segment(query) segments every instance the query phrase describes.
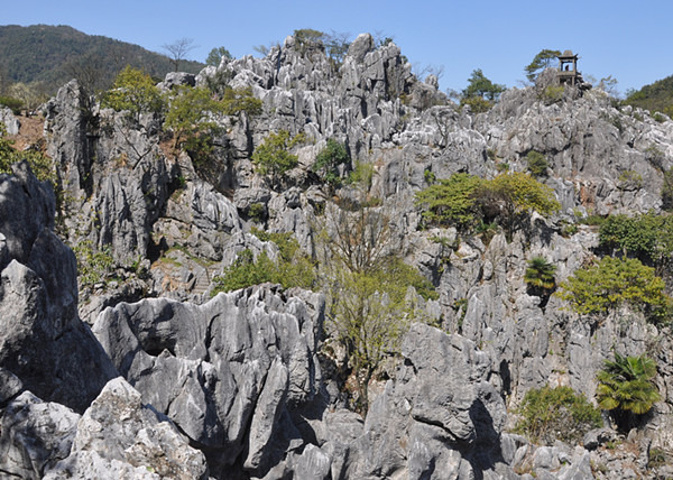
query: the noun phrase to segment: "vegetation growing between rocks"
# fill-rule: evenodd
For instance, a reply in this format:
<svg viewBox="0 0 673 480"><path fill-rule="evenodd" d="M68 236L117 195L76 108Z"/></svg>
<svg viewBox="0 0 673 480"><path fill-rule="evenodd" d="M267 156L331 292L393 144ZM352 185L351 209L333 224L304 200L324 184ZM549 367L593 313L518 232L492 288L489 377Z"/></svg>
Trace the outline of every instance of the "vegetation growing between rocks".
<svg viewBox="0 0 673 480"><path fill-rule="evenodd" d="M27 150L19 151L14 148L14 142L8 138L4 123L0 122L0 173L12 173L11 165L17 162L26 161L37 178L42 181L50 181L56 188L56 175L54 169L53 161L48 157L38 148L31 148Z"/></svg>
<svg viewBox="0 0 673 480"><path fill-rule="evenodd" d="M348 165L351 159L344 144L331 138L327 140L326 145L316 156L315 162L313 166L313 171L328 185L330 189L334 189L340 187L342 183L339 168L343 165Z"/></svg>
<svg viewBox="0 0 673 480"><path fill-rule="evenodd" d="M654 268L645 266L638 259L605 257L595 264L578 270L561 285L560 297L570 302L571 308L580 314L597 315L603 315L623 305L627 305L636 310L643 311L651 320L662 321L668 318L670 299L664 292L665 285L663 280L655 275Z"/></svg>
<svg viewBox="0 0 673 480"><path fill-rule="evenodd" d="M422 320L414 310L414 302L407 296L410 285L414 287L417 293L427 299L437 299L433 285L414 268L404 263L396 250L390 250L391 231L388 219L374 208L361 208L353 212L336 208L327 214L320 243L322 251L321 277L325 280L324 289L328 298L327 315L335 337L345 348L356 388L355 408L365 413L369 406L368 393L369 383L385 358L399 351L399 342L413 320Z"/></svg>
<svg viewBox="0 0 673 480"><path fill-rule="evenodd" d="M638 418L650 411L656 402L662 398L653 382L657 372L656 362L644 355L638 356L625 356L615 353L615 361L605 360L603 369L597 374L598 385L596 394L599 406L604 409L612 412L618 424L623 430L627 430L634 425Z"/></svg>
<svg viewBox="0 0 673 480"><path fill-rule="evenodd" d="M213 137L218 134L220 128L217 123L212 117L215 113L223 113L224 106L221 102L214 100L207 89L200 87L195 88L183 86L176 89L170 99L169 107L166 116L164 127L173 132L175 148L182 148L189 153L196 164L204 162L211 155L213 148Z"/></svg>
<svg viewBox="0 0 673 480"><path fill-rule="evenodd" d="M241 251L232 265L224 269L222 275L216 276L213 280L214 287L211 291L211 297L221 292L227 292L242 288L269 282L279 284L284 288L299 287L309 289L314 288L317 280L314 264L301 250L297 241L291 233L269 233L254 229L253 232L260 240L273 242L278 248L278 256L275 261L270 258L267 253L263 251L255 258L252 251L248 249Z"/></svg>
<svg viewBox="0 0 673 480"><path fill-rule="evenodd" d="M514 228L533 210L545 216L549 216L561 208L551 188L537 181L529 175L518 172L501 174L489 181L464 173L456 173L446 180L441 180L416 194L416 203L423 208L423 217L428 223L443 226L452 225L463 231L469 231L480 222L489 223L494 221L504 228L509 238L513 234Z"/></svg>
<svg viewBox="0 0 673 480"><path fill-rule="evenodd" d="M272 184L276 184L281 176L291 169L296 167L298 163L298 157L288 151L296 146L306 141L305 135L301 133L291 137L290 132L286 130L281 130L277 132L271 132L255 150L251 158L258 172L269 177Z"/></svg>
<svg viewBox="0 0 673 480"><path fill-rule="evenodd" d="M165 106L164 100L160 91L156 86L150 75L140 70L128 66L120 72L111 88L103 97L101 104L102 108L111 108L116 111L123 111L128 112L128 118L137 122L139 121L140 114L144 112L161 112Z"/></svg>
<svg viewBox="0 0 673 480"><path fill-rule="evenodd" d="M589 403L584 395L576 393L572 388L565 386L553 388L546 386L539 389L531 389L527 391L517 412L521 418L517 424L515 431L526 436L533 442L551 445L557 440L572 444L576 444L580 442L586 432L603 424L600 411Z"/></svg>

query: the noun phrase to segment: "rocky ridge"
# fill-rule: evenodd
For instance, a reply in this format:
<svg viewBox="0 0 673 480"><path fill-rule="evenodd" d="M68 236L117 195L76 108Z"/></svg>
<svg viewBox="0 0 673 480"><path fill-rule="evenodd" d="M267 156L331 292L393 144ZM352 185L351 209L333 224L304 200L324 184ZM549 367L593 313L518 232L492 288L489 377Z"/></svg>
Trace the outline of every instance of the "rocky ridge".
<svg viewBox="0 0 673 480"><path fill-rule="evenodd" d="M432 79L417 81L394 44L376 47L370 35L360 35L338 67L321 50L302 51L291 36L262 59L247 57L207 68L193 80L202 85L224 71L232 87L248 87L264 103L261 116L218 119L224 128L216 155L217 171L204 174L186 154L171 156L162 143L160 119L148 113L132 126L116 111L84 108L92 102L74 81L46 105L45 138L64 192L61 214L55 219L56 197L20 164L13 175L0 178L2 297L3 336L0 341L2 473L27 478L84 478L89 470L105 478L531 478L629 478L635 474L657 479L658 471L649 467L649 450L667 451L671 442L671 332L646 322L639 313L617 312L598 323L565 309L564 301L552 296L543 309L540 298L529 294L523 278L528 258L542 254L557 265L557 281L563 281L591 257L598 238L595 229L581 224L570 236L560 227L590 213L641 213L660 210L663 172L673 167L673 121L655 122L646 112L616 106L598 90L551 101L536 87L508 90L491 111L477 115L448 103ZM441 330L416 323L404 338L400 361L390 379L371 386L373 401L365 419L345 408L333 371L321 353L326 313L322 295L264 285L209 298L211 280L245 248L274 254L275 246L250 234L251 225L273 232L292 232L307 253L314 252L316 218L330 200L309 170L314 159L329 137L345 143L353 161L372 165L375 173L366 195L378 199L395 235L391 240L436 286L440 298L425 305L430 317L441 319ZM565 384L593 398L596 373L614 350L628 356L648 352L659 364L657 384L663 397L644 429L632 432L613 453L603 447L619 438L612 430L585 439L583 446L536 446L512 432L515 407L528 389ZM509 241L503 234L459 240L455 229L420 229L421 217L413 197L431 178L447 178L456 171L493 177L505 163L513 171L525 170L525 155L532 150L544 153L550 163L548 180L563 208L551 221L536 216ZM268 134L282 129L305 134L314 141L296 149L300 164L277 186L256 174L249 156ZM54 232L70 244L108 253L116 266L115 279L83 285L78 297L75 257ZM49 418L42 434L33 435L37 418ZM251 205L262 205L262 219L250 217ZM624 172L636 172L642 181L628 183ZM432 240L438 237L456 247L449 249ZM191 79L168 78L165 87ZM345 198L353 194L346 186L337 193Z"/></svg>

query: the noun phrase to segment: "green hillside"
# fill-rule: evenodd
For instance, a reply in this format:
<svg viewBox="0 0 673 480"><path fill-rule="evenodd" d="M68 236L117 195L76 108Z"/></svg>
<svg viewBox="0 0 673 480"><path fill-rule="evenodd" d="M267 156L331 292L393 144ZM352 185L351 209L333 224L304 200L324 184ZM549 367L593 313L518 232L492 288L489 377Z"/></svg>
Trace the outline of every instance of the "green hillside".
<svg viewBox="0 0 673 480"><path fill-rule="evenodd" d="M626 104L656 112L661 112L673 117L673 75L657 81L652 84L644 86L639 90L629 94L625 102Z"/></svg>
<svg viewBox="0 0 673 480"><path fill-rule="evenodd" d="M105 88L111 83L118 72L128 64L136 68L141 68L155 77L161 78L174 69L171 59L164 55L149 51L139 46L100 36L88 35L68 26L59 26L37 25L25 27L14 25L0 26L0 89L5 90L13 83L26 83L40 82L51 92L74 77L86 79L95 88ZM196 73L204 66L200 62L184 61L180 63L180 70Z"/></svg>

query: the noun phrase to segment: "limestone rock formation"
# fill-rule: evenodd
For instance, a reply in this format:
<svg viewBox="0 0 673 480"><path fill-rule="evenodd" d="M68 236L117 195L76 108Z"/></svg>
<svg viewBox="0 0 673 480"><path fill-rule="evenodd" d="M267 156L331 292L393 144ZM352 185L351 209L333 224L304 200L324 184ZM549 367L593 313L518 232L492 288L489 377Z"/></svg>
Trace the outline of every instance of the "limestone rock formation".
<svg viewBox="0 0 673 480"><path fill-rule="evenodd" d="M227 60L196 75L170 74L161 87L196 84L220 91L245 88L262 103L261 113L210 114L218 128L207 163L173 148L161 112L144 112L136 119L100 106L73 80L45 105L45 137L58 179L58 223L54 219L56 196L19 164L13 176L0 175L0 370L0 471L30 478L190 478L277 479L416 478L485 479L666 477L673 431L673 351L669 325L650 323L638 310L620 309L599 317L575 314L560 297L533 294L524 279L529 259L540 255L554 265L557 285L601 254L596 226L581 223L591 215L662 212L662 191L673 162L673 121L615 103L600 90L551 92L542 85L507 90L492 110L476 114L452 104L438 91L436 77L418 81L396 44L377 45L372 35L362 34L340 58L331 57L322 44L289 37L263 57ZM374 208L387 222L386 250L398 253L432 282L440 298L417 304L420 318L436 326L415 324L369 386L373 401L366 416L346 409L353 380L347 358L320 349L331 328L329 302L321 294L265 284L211 297L214 281L245 250L277 260L280 249L254 232L292 233L306 254L318 256L326 214L338 208ZM597 372L615 352L625 355L649 354L659 365L655 382L662 397L646 420L649 428L619 433L607 421L604 430L587 435L584 445L535 445L514 432L516 409L528 390L545 386L569 386L594 402ZM454 227L427 225L414 194L459 171L491 179L503 171L526 172L530 152L539 152L549 165L539 181L553 189L562 209L548 219L532 212L508 235L489 223L468 235ZM261 174L251 157L271 131L305 135L306 142L291 148L298 165L277 178ZM342 143L351 159L335 170L340 181L328 186L313 164L329 139ZM25 433L34 430L39 417L45 426L31 443ZM79 277L74 256L63 240L81 257Z"/></svg>

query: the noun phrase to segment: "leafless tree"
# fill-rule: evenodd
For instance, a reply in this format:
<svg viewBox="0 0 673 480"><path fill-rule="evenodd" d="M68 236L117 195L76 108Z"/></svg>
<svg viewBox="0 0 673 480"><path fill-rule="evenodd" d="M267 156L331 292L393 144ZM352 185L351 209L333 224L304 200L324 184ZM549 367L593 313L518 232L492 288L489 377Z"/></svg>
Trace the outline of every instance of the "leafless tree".
<svg viewBox="0 0 673 480"><path fill-rule="evenodd" d="M190 38L181 38L170 44L165 44L161 47L168 52L176 72L179 70L180 62L186 59L187 54L197 46L194 44L194 40Z"/></svg>

